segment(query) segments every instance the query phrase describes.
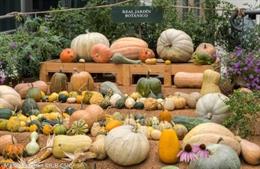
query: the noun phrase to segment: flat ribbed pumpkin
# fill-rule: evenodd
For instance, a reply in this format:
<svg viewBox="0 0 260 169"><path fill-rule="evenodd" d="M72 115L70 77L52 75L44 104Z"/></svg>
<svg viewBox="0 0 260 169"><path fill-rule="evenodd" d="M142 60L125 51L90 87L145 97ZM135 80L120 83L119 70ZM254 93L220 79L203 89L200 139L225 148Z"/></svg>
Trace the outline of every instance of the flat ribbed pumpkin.
<svg viewBox="0 0 260 169"><path fill-rule="evenodd" d="M91 61L92 60L91 55L91 49L95 44L99 44L100 43L105 45L108 46L110 45L109 41L106 37L106 36L100 33L96 32L90 32L92 33L88 33L79 35L73 39L71 43L71 47L80 58L83 58L87 60L87 61Z"/></svg>
<svg viewBox="0 0 260 169"><path fill-rule="evenodd" d="M164 31L163 31L160 36L157 42L157 52L160 57L165 60L169 60L173 62L185 62L189 61L191 57L194 50L194 48L191 37L183 31L174 29L168 29Z"/></svg>
<svg viewBox="0 0 260 169"><path fill-rule="evenodd" d="M170 164L175 163L176 163L178 158L177 157L178 154L181 149L181 146L176 133L173 129L164 129L161 134L159 142L159 157L162 162Z"/></svg>
<svg viewBox="0 0 260 169"><path fill-rule="evenodd" d="M125 38L121 38L113 42L110 47L113 54L118 53L119 53L128 58L131 59L137 60L139 56L142 49L144 48L148 48L148 44L143 40L138 38L132 37L123 37Z"/></svg>

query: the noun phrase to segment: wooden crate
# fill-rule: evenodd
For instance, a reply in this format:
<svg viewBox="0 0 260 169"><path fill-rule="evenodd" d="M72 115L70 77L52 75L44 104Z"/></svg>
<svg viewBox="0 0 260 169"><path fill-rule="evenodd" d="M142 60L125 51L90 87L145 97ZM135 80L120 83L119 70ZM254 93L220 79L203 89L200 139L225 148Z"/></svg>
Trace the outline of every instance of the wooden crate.
<svg viewBox="0 0 260 169"><path fill-rule="evenodd" d="M156 75L163 79L163 86L165 91L181 91L188 91L186 92L198 91L198 89L187 88L183 89L177 88L174 85L173 79L174 75L178 72L201 72L212 67L208 65L198 66L200 65L195 65L191 63L178 63L167 65L160 63L154 65L138 64L124 64L102 63L62 63L58 60L49 60L51 61L42 62L41 65L40 76L40 80L48 82L50 81L50 77L54 72L58 72L62 69L63 73L72 73L75 68L79 71L86 71L90 73L112 73L115 77L115 82L121 87L128 91L132 91L135 90L135 85L133 81L133 77L137 75L146 75L149 70L151 75Z"/></svg>

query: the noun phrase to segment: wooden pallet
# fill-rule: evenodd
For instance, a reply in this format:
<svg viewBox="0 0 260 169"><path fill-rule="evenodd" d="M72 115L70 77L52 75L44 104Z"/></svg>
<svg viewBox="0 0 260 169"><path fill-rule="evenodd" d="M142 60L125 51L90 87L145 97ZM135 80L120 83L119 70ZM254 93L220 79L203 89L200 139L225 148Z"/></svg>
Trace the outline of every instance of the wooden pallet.
<svg viewBox="0 0 260 169"><path fill-rule="evenodd" d="M195 65L191 63L179 63L168 65L162 64L164 63L159 63L154 65L140 64L123 64L103 63L105 64L99 63L62 63L58 60L49 60L51 61L42 62L40 70L40 79L49 83L51 75L55 72L59 72L61 69L65 73L72 74L75 68L79 71L86 71L90 73L109 73L115 76L115 81L118 85L128 89L135 87L134 80L133 81L134 76L139 75L146 75L149 70L151 75L156 75L163 79L163 88L169 88L169 91L173 87L174 89L174 83L173 79L174 75L178 72L201 72L212 67L208 65ZM196 89L186 89L193 91Z"/></svg>

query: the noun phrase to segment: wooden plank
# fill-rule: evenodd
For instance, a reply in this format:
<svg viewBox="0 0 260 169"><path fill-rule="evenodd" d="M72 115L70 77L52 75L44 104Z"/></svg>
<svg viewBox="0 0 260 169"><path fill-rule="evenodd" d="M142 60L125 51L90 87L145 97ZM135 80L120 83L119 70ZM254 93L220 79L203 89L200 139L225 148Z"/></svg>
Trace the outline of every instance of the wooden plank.
<svg viewBox="0 0 260 169"><path fill-rule="evenodd" d="M169 65L165 65L164 73L163 78L164 76L164 86L167 87L171 87L172 85L172 73L171 66Z"/></svg>
<svg viewBox="0 0 260 169"><path fill-rule="evenodd" d="M49 72L60 72L58 71L62 70L62 72L67 73L73 73L75 68L76 69L78 70L76 71L84 71L85 69L85 64L83 63L62 63L50 62L46 64L46 71Z"/></svg>
<svg viewBox="0 0 260 169"><path fill-rule="evenodd" d="M40 72L39 79L43 81L48 82L49 80L48 72L46 70L46 63L41 63L40 66Z"/></svg>
<svg viewBox="0 0 260 169"><path fill-rule="evenodd" d="M212 69L212 66L208 65L196 65L189 63L185 63L183 64L172 64L172 74L174 75L178 72L183 72L198 73L204 72L204 70L208 69Z"/></svg>

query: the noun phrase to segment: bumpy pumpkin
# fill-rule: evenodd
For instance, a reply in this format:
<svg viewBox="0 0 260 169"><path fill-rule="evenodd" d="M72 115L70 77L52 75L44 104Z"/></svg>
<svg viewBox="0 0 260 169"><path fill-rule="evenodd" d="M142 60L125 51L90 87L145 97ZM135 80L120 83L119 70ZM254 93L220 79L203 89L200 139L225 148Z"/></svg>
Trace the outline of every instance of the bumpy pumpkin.
<svg viewBox="0 0 260 169"><path fill-rule="evenodd" d="M105 45L109 47L109 41L106 37L106 36L100 33L96 32L90 32L92 33L88 33L79 35L73 39L71 43L71 47L75 52L78 56L86 60L86 61L90 61L92 60L91 55L91 48L96 44L100 44L100 43Z"/></svg>
<svg viewBox="0 0 260 169"><path fill-rule="evenodd" d="M142 60L140 61L145 62L146 59L153 58L155 57L155 55L153 51L154 50L152 50L148 48L144 48L142 49L141 50L138 58L140 59L138 60Z"/></svg>
<svg viewBox="0 0 260 169"><path fill-rule="evenodd" d="M172 117L171 113L167 110L164 110L160 112L159 115L159 120L162 121L166 121L171 122L172 118Z"/></svg>
<svg viewBox="0 0 260 169"><path fill-rule="evenodd" d="M178 154L181 148L181 146L176 133L173 129L166 129L162 131L159 142L159 157L162 162L172 164L172 163L176 163L178 158L177 157Z"/></svg>
<svg viewBox="0 0 260 169"><path fill-rule="evenodd" d="M150 73L149 71L146 78L143 77L138 80L136 90L142 95L140 96L146 97L150 96L151 97L160 97L162 91L161 86L161 81L157 78L150 77L149 73Z"/></svg>
<svg viewBox="0 0 260 169"><path fill-rule="evenodd" d="M40 114L39 113L39 108L35 100L31 98L28 98L23 102L22 107L22 113L27 116L34 115Z"/></svg>
<svg viewBox="0 0 260 169"><path fill-rule="evenodd" d="M19 157L23 156L24 152L24 147L25 149L24 145L15 143L15 140L13 140L13 143L6 145L3 151L3 153L2 153L5 158L10 158L15 160L16 159ZM11 138L14 139L14 137Z"/></svg>
<svg viewBox="0 0 260 169"><path fill-rule="evenodd" d="M174 106L176 109L180 109L185 108L186 104L186 99L184 97L178 96L173 96L172 99L173 97Z"/></svg>
<svg viewBox="0 0 260 169"><path fill-rule="evenodd" d="M143 48L148 48L148 44L143 40L138 38L132 37L123 37L125 38L121 38L113 42L110 47L113 54L118 53L119 53L124 56L130 59L136 60L137 59L138 59L140 52Z"/></svg>
<svg viewBox="0 0 260 169"><path fill-rule="evenodd" d="M124 166L129 166L137 164L141 162L146 159L149 153L150 149L149 142L146 137L142 132L138 130L134 127L130 125L124 125L126 126L121 126L113 129L108 133L105 139L105 147L107 154L110 158L113 161L117 164Z"/></svg>
<svg viewBox="0 0 260 169"><path fill-rule="evenodd" d="M216 49L212 44L208 43L201 43L196 49L192 56L193 62L196 64L211 64L215 62L216 58Z"/></svg>
<svg viewBox="0 0 260 169"><path fill-rule="evenodd" d="M42 81L38 80L40 81L35 81L32 83L20 83L16 85L14 89L19 93L22 98L25 98L28 90L33 87L36 87L41 89L41 91L44 91L42 92L47 93L48 91L48 84L47 86L46 82Z"/></svg>
<svg viewBox="0 0 260 169"><path fill-rule="evenodd" d="M209 157L207 158L198 158L197 160L191 161L189 165L189 169L233 169L240 169L241 163L240 165L240 160L238 156L234 150L227 146L222 144L211 144L206 147L210 152Z"/></svg>
<svg viewBox="0 0 260 169"><path fill-rule="evenodd" d="M220 93L210 93L201 97L196 104L196 111L200 117L211 120L212 122L221 123L230 115L230 112L228 112L228 105L226 105L225 100L226 102L229 98L226 96Z"/></svg>
<svg viewBox="0 0 260 169"><path fill-rule="evenodd" d="M60 57L60 61L64 63L68 63L73 62L76 58L77 57L74 51L70 48L65 48L67 49L63 49L59 56Z"/></svg>
<svg viewBox="0 0 260 169"><path fill-rule="evenodd" d="M191 37L183 31L174 29L168 29L164 31L163 31L160 36L157 42L157 52L161 58L165 60L169 60L173 62L185 62L189 61L191 57L194 50L194 49Z"/></svg>
<svg viewBox="0 0 260 169"><path fill-rule="evenodd" d="M57 72L51 77L50 84L50 91L51 93L56 92L58 92L63 91L67 89L67 83L68 79L66 75L67 74L65 74L61 72Z"/></svg>
<svg viewBox="0 0 260 169"><path fill-rule="evenodd" d="M98 63L105 63L109 62L112 56L112 53L109 47L103 44L97 44L93 46L91 50L91 56L94 61Z"/></svg>
<svg viewBox="0 0 260 169"><path fill-rule="evenodd" d="M70 80L71 88L72 91L78 91L80 92L86 90L94 90L94 81L90 73L89 73L85 71L78 72L75 68L75 70Z"/></svg>
<svg viewBox="0 0 260 169"><path fill-rule="evenodd" d="M4 85L0 85L0 107L4 108L8 108L12 110L19 109L21 107L22 101L20 96L19 93L18 93L12 88L8 86Z"/></svg>

